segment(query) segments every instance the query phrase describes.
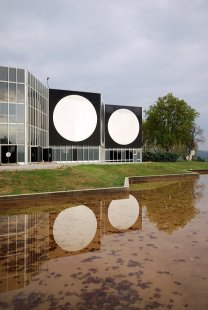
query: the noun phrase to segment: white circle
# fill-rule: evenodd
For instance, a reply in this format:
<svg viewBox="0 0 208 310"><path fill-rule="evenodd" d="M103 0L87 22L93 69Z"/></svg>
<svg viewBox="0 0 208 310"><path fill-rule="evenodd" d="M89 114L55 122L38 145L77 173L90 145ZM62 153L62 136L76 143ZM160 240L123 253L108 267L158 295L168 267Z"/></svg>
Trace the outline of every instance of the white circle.
<svg viewBox="0 0 208 310"><path fill-rule="evenodd" d="M59 134L66 139L70 141L77 142L82 141L86 139L91 136L95 129L97 124L97 114L95 109L91 102L87 99L81 96L77 95L70 95L61 99L57 104L54 110L53 115L53 119L54 125Z"/></svg>
<svg viewBox="0 0 208 310"><path fill-rule="evenodd" d="M97 221L95 215L92 210L87 207L83 205L79 205L79 206L68 208L61 212L59 214L55 220L53 227L53 235L56 242L61 248L67 251L78 251L85 248L93 239L96 233L97 227Z"/></svg>
<svg viewBox="0 0 208 310"><path fill-rule="evenodd" d="M108 218L112 226L120 230L127 229L134 225L138 218L139 214L139 206L138 202L135 197L134 197L130 194L128 199L126 199L112 200L109 206L108 211Z"/></svg>
<svg viewBox="0 0 208 310"><path fill-rule="evenodd" d="M6 155L6 157L9 157L7 158L11 157L11 152L7 152Z"/></svg>
<svg viewBox="0 0 208 310"><path fill-rule="evenodd" d="M108 130L111 137L115 142L122 145L126 145L131 143L135 140L138 135L139 131L139 123L137 118L135 114L131 111L127 109L117 109L110 117L108 123Z"/></svg>

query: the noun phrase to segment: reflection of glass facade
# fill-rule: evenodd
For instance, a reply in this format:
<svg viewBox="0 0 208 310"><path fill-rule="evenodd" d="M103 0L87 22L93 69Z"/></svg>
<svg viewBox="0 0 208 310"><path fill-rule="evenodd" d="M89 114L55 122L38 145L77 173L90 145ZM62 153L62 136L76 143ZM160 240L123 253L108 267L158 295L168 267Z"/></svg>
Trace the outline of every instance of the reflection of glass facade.
<svg viewBox="0 0 208 310"><path fill-rule="evenodd" d="M2 292L22 288L28 285L32 279L34 275L38 273L43 263L48 260L48 253L49 239L48 232L49 216L45 213L40 213L38 214L17 215L9 216L2 216L0 222L0 292Z"/></svg>
<svg viewBox="0 0 208 310"><path fill-rule="evenodd" d="M23 69L4 67L0 67L0 162L5 163L29 162L32 161L31 146L42 148L48 146L48 89L31 74L27 71Z"/></svg>

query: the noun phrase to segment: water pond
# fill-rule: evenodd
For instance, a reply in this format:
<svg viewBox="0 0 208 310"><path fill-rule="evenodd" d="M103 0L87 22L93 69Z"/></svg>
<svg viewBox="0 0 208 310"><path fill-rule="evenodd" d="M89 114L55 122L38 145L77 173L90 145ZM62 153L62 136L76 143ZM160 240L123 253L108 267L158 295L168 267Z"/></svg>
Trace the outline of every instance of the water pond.
<svg viewBox="0 0 208 310"><path fill-rule="evenodd" d="M0 215L0 309L73 309L77 310L94 309L138 309L195 309L208 310L208 175L201 175L198 180L175 181L166 183L162 182L138 189L134 187L130 194L97 195L91 196L66 198L61 201L45 201L42 206L28 205L16 207L16 215L12 204L8 216L6 211Z"/></svg>

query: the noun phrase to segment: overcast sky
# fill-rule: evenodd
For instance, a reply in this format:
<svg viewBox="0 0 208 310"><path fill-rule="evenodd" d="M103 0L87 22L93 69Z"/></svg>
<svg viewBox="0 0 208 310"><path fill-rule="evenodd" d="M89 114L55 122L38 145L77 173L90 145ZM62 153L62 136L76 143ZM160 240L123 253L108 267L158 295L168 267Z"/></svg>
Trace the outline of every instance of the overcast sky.
<svg viewBox="0 0 208 310"><path fill-rule="evenodd" d="M170 91L178 98L183 99L201 114L197 121L204 130L206 141L200 148L208 151L208 0L56 0L0 0L1 17L0 22L0 65L26 68L45 84L48 76L50 88L55 88L95 92L101 93L106 104L132 105L141 106L145 109L156 102L157 98L164 96Z"/></svg>

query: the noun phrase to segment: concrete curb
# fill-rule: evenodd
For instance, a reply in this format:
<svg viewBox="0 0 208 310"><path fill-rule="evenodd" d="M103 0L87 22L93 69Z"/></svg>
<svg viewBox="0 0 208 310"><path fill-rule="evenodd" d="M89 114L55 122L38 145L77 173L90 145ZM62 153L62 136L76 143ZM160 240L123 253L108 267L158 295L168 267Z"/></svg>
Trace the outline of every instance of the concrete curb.
<svg viewBox="0 0 208 310"><path fill-rule="evenodd" d="M184 180L199 178L199 176L200 174L196 172L191 172L189 173L179 174L161 175L140 176L134 176L129 178L129 183L132 184L144 183L151 182L157 182L165 180L170 180L174 179L179 180L186 179Z"/></svg>

